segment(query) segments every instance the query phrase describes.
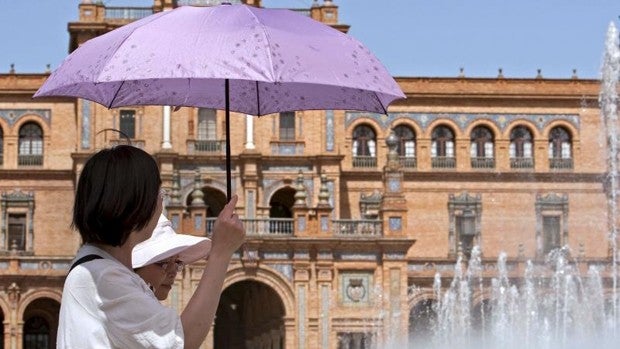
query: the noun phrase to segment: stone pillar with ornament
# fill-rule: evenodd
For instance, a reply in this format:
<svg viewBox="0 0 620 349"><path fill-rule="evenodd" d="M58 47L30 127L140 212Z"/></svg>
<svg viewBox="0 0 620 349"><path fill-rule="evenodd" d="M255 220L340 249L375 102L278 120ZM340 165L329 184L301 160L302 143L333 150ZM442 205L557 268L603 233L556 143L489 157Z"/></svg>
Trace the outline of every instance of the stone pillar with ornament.
<svg viewBox="0 0 620 349"><path fill-rule="evenodd" d="M397 151L398 139L393 130L386 139L386 143L388 147L388 160L383 172L384 193L381 204L380 213L380 218L384 225L384 236L401 236L405 235L407 228L407 211L406 200L403 193L403 175Z"/></svg>
<svg viewBox="0 0 620 349"><path fill-rule="evenodd" d="M295 306L296 324L296 330L294 343L290 343L287 336L285 348L310 349L309 342L311 324L309 322L310 317L309 308L310 301L313 297L310 293L310 282L311 272L310 251L306 249L296 249L293 256L294 286L295 298L296 302Z"/></svg>
<svg viewBox="0 0 620 349"><path fill-rule="evenodd" d="M324 248L318 248L315 266L315 273L317 281L317 288L315 298L318 303L318 307L315 307L318 326L318 348L334 348L333 343L329 343L333 340L331 319L335 313L332 311L336 305L334 300L338 297L332 292L335 288L334 283L334 256L333 251L327 246Z"/></svg>
<svg viewBox="0 0 620 349"><path fill-rule="evenodd" d="M181 232L182 230L183 219L185 210L185 206L180 197L180 176L178 170L173 170L171 185L168 201L165 208L167 218L171 221L173 228L177 231Z"/></svg>
<svg viewBox="0 0 620 349"><path fill-rule="evenodd" d="M294 221L293 220L294 228L294 236L307 236L309 233L308 225L309 213L309 208L307 204L307 193L306 189L304 185L304 179L303 172L300 170L297 177L295 186L296 192L294 196L295 201L292 209Z"/></svg>
<svg viewBox="0 0 620 349"><path fill-rule="evenodd" d="M202 190L202 182L199 169L195 169L194 188L190 195L190 204L188 208L191 223L187 225L183 225L186 231L194 235L201 236L205 236L206 226L206 218L207 206L204 200L204 194Z"/></svg>
<svg viewBox="0 0 620 349"><path fill-rule="evenodd" d="M253 148L248 148L246 143L246 147L239 156L240 166L243 172L241 176L243 183L243 195L245 199L245 210L244 214L245 218L252 219L256 218L257 214L257 200L259 189L259 178L261 153ZM238 206L243 206L239 201ZM240 193L240 200L242 196Z"/></svg>
<svg viewBox="0 0 620 349"><path fill-rule="evenodd" d="M316 231L318 235L332 236L332 223L331 216L333 209L332 205L330 203L330 196L328 186L328 180L326 174L322 172L321 177L321 183L318 198L318 202L314 210L315 215L316 219L316 228L312 231Z"/></svg>
<svg viewBox="0 0 620 349"><path fill-rule="evenodd" d="M9 303L10 313L5 315L8 319L5 318L5 342L4 343L6 348L17 348L19 343L21 345L22 341L23 331L22 331L24 322L19 320L18 311L21 294L20 287L13 281L5 290ZM7 321L10 326L6 326Z"/></svg>

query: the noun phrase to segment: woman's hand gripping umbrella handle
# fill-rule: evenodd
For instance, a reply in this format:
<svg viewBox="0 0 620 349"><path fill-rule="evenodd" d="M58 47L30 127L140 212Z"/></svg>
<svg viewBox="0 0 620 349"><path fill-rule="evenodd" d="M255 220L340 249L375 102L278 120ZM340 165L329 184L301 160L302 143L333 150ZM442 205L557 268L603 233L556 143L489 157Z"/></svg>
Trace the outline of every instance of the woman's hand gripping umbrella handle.
<svg viewBox="0 0 620 349"><path fill-rule="evenodd" d="M212 246L205 269L197 288L181 315L181 319L185 335L185 348L198 348L206 337L214 319L219 302L227 270L233 254L242 244L245 238L245 231L242 223L235 211L235 208L238 198L235 194L220 213L215 223L212 238Z"/></svg>
<svg viewBox="0 0 620 349"><path fill-rule="evenodd" d="M238 200L238 196L234 195L229 202L222 210L216 220L214 226L214 232L212 238L212 245L211 254L216 253L222 253L230 257L243 243L245 239L245 231L242 223L235 211L235 207Z"/></svg>

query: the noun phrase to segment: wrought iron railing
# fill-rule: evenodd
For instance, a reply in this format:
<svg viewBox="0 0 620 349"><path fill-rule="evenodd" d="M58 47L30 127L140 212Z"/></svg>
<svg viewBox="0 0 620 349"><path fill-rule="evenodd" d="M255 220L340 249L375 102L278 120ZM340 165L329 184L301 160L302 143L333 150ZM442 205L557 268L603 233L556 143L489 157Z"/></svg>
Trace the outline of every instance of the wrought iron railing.
<svg viewBox="0 0 620 349"><path fill-rule="evenodd" d="M573 159L571 158L551 158L549 159L550 167L551 169L556 170L572 170L573 168Z"/></svg>
<svg viewBox="0 0 620 349"><path fill-rule="evenodd" d="M353 156L353 167L358 168L376 168L377 166L377 161L376 157L372 156Z"/></svg>
<svg viewBox="0 0 620 349"><path fill-rule="evenodd" d="M382 224L382 220L363 220L344 219L340 220L333 220L332 222L333 232L335 236L346 237L364 237L381 236L383 235Z"/></svg>
<svg viewBox="0 0 620 349"><path fill-rule="evenodd" d="M296 12L301 15L302 15L310 17L311 15L311 10L307 8L290 8L289 10Z"/></svg>
<svg viewBox="0 0 620 349"><path fill-rule="evenodd" d="M412 169L417 167L417 161L416 157L410 156L399 156L400 165L404 168Z"/></svg>
<svg viewBox="0 0 620 349"><path fill-rule="evenodd" d="M195 153L219 153L224 151L226 146L226 142L222 140L193 140L193 149Z"/></svg>
<svg viewBox="0 0 620 349"><path fill-rule="evenodd" d="M19 155L18 158L18 165L21 166L42 166L43 164L43 155Z"/></svg>
<svg viewBox="0 0 620 349"><path fill-rule="evenodd" d="M227 1L219 0L177 0L177 5L180 6L187 6L185 5L194 6L214 6L219 5L223 2L227 2L233 4L240 4L243 2L240 0L225 0Z"/></svg>
<svg viewBox="0 0 620 349"><path fill-rule="evenodd" d="M510 158L510 165L512 169L530 169L534 167L534 163L533 158Z"/></svg>
<svg viewBox="0 0 620 349"><path fill-rule="evenodd" d="M305 143L297 141L279 141L271 143L271 155L303 155L305 148Z"/></svg>
<svg viewBox="0 0 620 349"><path fill-rule="evenodd" d="M437 169L446 169L455 168L456 166L456 160L454 157L438 156L437 157L433 157L431 162L432 168Z"/></svg>
<svg viewBox="0 0 620 349"><path fill-rule="evenodd" d="M471 159L471 167L477 169L491 169L495 168L495 159L493 158L479 157L474 157L472 158Z"/></svg>
<svg viewBox="0 0 620 349"><path fill-rule="evenodd" d="M143 149L144 149L145 145L145 141L143 140L130 139L129 141L125 139L111 139L108 141L109 145L109 146L126 145L131 145L138 148Z"/></svg>
<svg viewBox="0 0 620 349"><path fill-rule="evenodd" d="M137 20L148 16L154 13L152 7L105 7L105 18L109 20Z"/></svg>

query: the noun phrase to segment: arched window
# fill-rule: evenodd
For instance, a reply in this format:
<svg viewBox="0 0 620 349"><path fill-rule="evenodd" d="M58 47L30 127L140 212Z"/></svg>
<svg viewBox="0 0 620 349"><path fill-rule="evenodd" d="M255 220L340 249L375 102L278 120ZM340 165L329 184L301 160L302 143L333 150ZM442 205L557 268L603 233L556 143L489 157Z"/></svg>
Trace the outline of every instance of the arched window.
<svg viewBox="0 0 620 349"><path fill-rule="evenodd" d="M397 152L400 158L401 164L404 167L416 167L416 137L414 131L410 127L403 125L399 125L394 128L394 133L398 138L397 148Z"/></svg>
<svg viewBox="0 0 620 349"><path fill-rule="evenodd" d="M438 126L433 130L432 135L431 151L432 165L433 168L455 168L455 163L454 151L455 145L455 139L453 131L449 128L445 126Z"/></svg>
<svg viewBox="0 0 620 349"><path fill-rule="evenodd" d="M415 157L415 134L413 130L409 127L404 125L399 125L394 128L394 134L398 137L399 141L397 145L397 152L399 156L410 157Z"/></svg>
<svg viewBox="0 0 620 349"><path fill-rule="evenodd" d="M494 139L493 134L487 127L481 126L477 126L472 130L471 137L470 152L472 168L495 168L494 153Z"/></svg>
<svg viewBox="0 0 620 349"><path fill-rule="evenodd" d="M29 122L22 126L19 131L19 148L18 165L29 166L39 166L43 164L43 133L41 127L37 124L33 122Z"/></svg>
<svg viewBox="0 0 620 349"><path fill-rule="evenodd" d="M24 325L23 346L25 348L39 348L44 349L51 348L50 337L50 327L47 321L43 317L39 316L33 316L26 321Z"/></svg>
<svg viewBox="0 0 620 349"><path fill-rule="evenodd" d="M376 135L372 128L366 125L360 125L355 128L353 132L353 141L352 145L353 165L355 167L376 167Z"/></svg>
<svg viewBox="0 0 620 349"><path fill-rule="evenodd" d="M3 130L0 126L0 165L3 165Z"/></svg>
<svg viewBox="0 0 620 349"><path fill-rule="evenodd" d="M511 168L533 168L533 138L531 133L525 126L517 126L511 131L510 138L510 145L509 152L510 156Z"/></svg>
<svg viewBox="0 0 620 349"><path fill-rule="evenodd" d="M550 132L549 137L549 152L550 168L555 169L573 169L572 150L572 141L569 132L563 127L558 126L553 128Z"/></svg>

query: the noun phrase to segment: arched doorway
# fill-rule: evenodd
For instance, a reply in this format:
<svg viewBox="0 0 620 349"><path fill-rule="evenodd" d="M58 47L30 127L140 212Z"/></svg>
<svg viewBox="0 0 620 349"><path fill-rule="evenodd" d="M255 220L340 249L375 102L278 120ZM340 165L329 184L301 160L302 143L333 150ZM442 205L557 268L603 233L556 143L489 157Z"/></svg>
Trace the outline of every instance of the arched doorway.
<svg viewBox="0 0 620 349"><path fill-rule="evenodd" d="M4 349L4 342L5 338L4 337L4 313L1 308L0 311L0 349Z"/></svg>
<svg viewBox="0 0 620 349"><path fill-rule="evenodd" d="M289 234L293 232L293 214L292 210L295 200L294 196L296 192L292 187L284 187L275 192L272 196L269 203L270 206L269 215L270 220L269 225L269 231L276 234L280 233Z"/></svg>
<svg viewBox="0 0 620 349"><path fill-rule="evenodd" d="M24 320L23 331L23 349L50 349L55 348L57 330L60 305L56 300L45 298L39 298L30 303L25 310L23 320Z"/></svg>
<svg viewBox="0 0 620 349"><path fill-rule="evenodd" d="M492 310L492 302L488 299L486 299L473 306L471 314L471 322L474 333L484 340L487 333L491 330Z"/></svg>
<svg viewBox="0 0 620 349"><path fill-rule="evenodd" d="M437 315L435 309L436 302L431 299L426 299L417 303L411 310L409 316L409 344L410 348L426 348L431 342L434 331L434 327L437 320Z"/></svg>
<svg viewBox="0 0 620 349"><path fill-rule="evenodd" d="M260 348L283 349L285 340L284 318L285 314L283 302L278 294L270 287L260 282L245 280L233 284L225 289L222 294L216 316L214 331L214 347L231 349Z"/></svg>
<svg viewBox="0 0 620 349"><path fill-rule="evenodd" d="M207 217L210 218L217 217L227 202L225 194L219 190L211 187L203 187L202 190L204 194L204 200L207 207Z"/></svg>
<svg viewBox="0 0 620 349"><path fill-rule="evenodd" d="M296 190L290 187L284 187L275 192L272 196L269 203L270 207L269 216L271 218L292 218L292 208L295 201L294 197Z"/></svg>

